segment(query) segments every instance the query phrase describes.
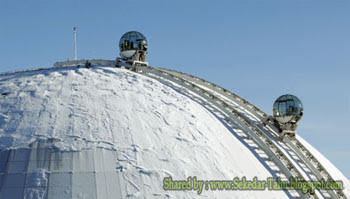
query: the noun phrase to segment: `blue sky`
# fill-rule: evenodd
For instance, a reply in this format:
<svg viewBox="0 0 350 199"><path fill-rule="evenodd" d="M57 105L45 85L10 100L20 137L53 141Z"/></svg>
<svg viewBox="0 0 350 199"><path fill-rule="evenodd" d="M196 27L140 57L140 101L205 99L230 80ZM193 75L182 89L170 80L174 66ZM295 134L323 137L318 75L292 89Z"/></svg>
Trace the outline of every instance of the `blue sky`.
<svg viewBox="0 0 350 199"><path fill-rule="evenodd" d="M298 132L337 166L346 176L350 179L350 132L347 126L350 122L350 94L349 90L350 80L350 1L344 0L325 1L321 0L300 0L290 1L272 0L268 1L258 0L241 0L211 1L207 0L147 1L128 0L116 1L62 0L58 1L38 0L0 0L0 72L51 65L57 61L62 61L74 56L72 28L78 26L78 58L94 58L115 59L118 53L118 41L122 34L130 30L141 31L149 40L149 63L154 66L171 68L199 76L221 85L245 98L271 114L272 104L277 97L286 93L295 94L304 102L305 114L300 123Z"/></svg>

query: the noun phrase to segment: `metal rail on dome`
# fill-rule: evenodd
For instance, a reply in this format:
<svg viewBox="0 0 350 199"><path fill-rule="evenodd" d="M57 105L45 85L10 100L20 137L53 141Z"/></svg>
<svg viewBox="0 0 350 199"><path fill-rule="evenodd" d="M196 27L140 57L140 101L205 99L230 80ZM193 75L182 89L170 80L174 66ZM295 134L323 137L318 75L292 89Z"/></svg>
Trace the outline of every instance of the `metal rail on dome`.
<svg viewBox="0 0 350 199"><path fill-rule="evenodd" d="M194 83L202 82L208 85L200 84L201 85L207 87L207 85L211 86L211 88L216 90L216 91L226 95L228 97L233 97L241 103L246 107L248 107L256 112L260 113L261 115L265 117L269 115L267 114L259 108L251 103L245 99L230 91L214 83L210 82L206 80L192 75L177 71L171 69L159 68L160 70L165 71L169 73L171 73L176 76L181 75L183 75L186 79L190 79L187 77L190 77Z"/></svg>
<svg viewBox="0 0 350 199"><path fill-rule="evenodd" d="M185 87L189 90L196 93L220 107L223 107L219 111L227 112L231 115L238 118L240 122L248 127L248 132L252 138L256 139L255 142L263 149L266 154L272 155L272 159L277 166L282 166L282 169L278 167L288 175L288 173L292 174L302 180L305 179L302 173L296 169L296 165L289 159L270 137L264 134L261 129L265 127L260 127L243 114L238 111L232 106L228 104L219 96L216 94L220 94L232 100L233 102L238 103L243 107L245 111L253 114L261 120L264 117L268 116L266 113L251 103L228 90L217 85L200 78L180 72L174 70L155 68L148 66L138 66L137 68L142 72L149 71L145 73L156 74L156 75L146 75L152 78L159 80L165 83L163 79L162 81L157 75L171 82L175 82L175 83ZM334 181L333 177L330 174L310 151L295 137L286 136L284 140L287 145L288 145L308 167L317 178L319 180L325 179L327 181ZM49 70L63 68L67 69L74 67L65 65L66 66L61 66L23 70L0 73L0 76L11 75L28 72L33 72L45 70ZM342 190L338 190L334 191L330 190L328 192L332 198L347 198ZM270 131L272 136L274 131L277 132L276 129L271 128ZM270 151L266 153L266 146L270 147ZM112 64L113 60L104 60ZM308 195L310 197L319 198L316 195L312 196ZM276 161L275 156L280 159Z"/></svg>
<svg viewBox="0 0 350 199"><path fill-rule="evenodd" d="M252 113L261 120L264 116L265 117L269 116L263 111L251 103L235 94L215 84L200 78L180 72L173 70L163 69L156 69L163 72L171 74L175 77L184 79L194 84L199 84L195 86L198 86L208 88L202 90L210 90L215 97L220 98L215 95L215 91L221 94L237 103L241 104L243 108ZM334 180L330 174L322 165L317 159L296 137L290 137L285 137L285 142L297 155L302 161L312 172L315 177L319 180L334 181ZM342 190L328 190L327 193L333 198L346 198L346 197ZM249 124L254 126L257 125L252 122L248 117L247 119ZM276 129L272 129L273 132ZM208 85L211 87L209 89ZM263 128L262 126L259 128ZM277 131L274 132L277 133Z"/></svg>
<svg viewBox="0 0 350 199"><path fill-rule="evenodd" d="M286 177L288 179L291 177L296 177L300 180L305 180L306 176L296 169L296 165L285 155L275 143L270 140L270 138L263 133L258 130L254 125L250 125L250 122L238 112L228 104L219 98L200 87L182 78L173 75L162 70L147 66L139 66L137 71L140 73L157 80L165 84L169 85L169 82L171 82L173 87L175 86L187 94L196 99L202 101L202 104L208 104L211 108L228 116L225 120L230 124L231 123L237 124L243 131L247 136L248 138L252 138L256 145L267 154L270 160L275 163L275 164ZM299 191L297 191L301 197L308 198L320 198L316 195L307 195L303 194ZM190 91L201 97L207 101L204 101L187 91ZM232 120L232 118L236 118L239 120Z"/></svg>
<svg viewBox="0 0 350 199"><path fill-rule="evenodd" d="M297 155L304 164L309 168L312 173L317 179L317 180L334 181L334 179L315 156L299 141L297 137L291 136L286 136L283 140ZM331 195L331 198L342 198L346 199L347 198L345 195L342 190L330 190L326 191ZM277 132L279 131L273 126L270 126L270 131Z"/></svg>
<svg viewBox="0 0 350 199"><path fill-rule="evenodd" d="M318 181L324 179L330 181L334 181L333 177L330 174L322 165L317 159L296 137L289 137L289 136L285 138L285 141L290 147L308 167L313 173L317 177ZM207 84L211 86L210 90L214 89L218 92L222 91L226 93L225 97L231 97L232 100L236 99L235 103L240 103L245 108L251 111L257 117L261 120L262 118L267 116L267 114L257 107L246 100L231 92L213 83L207 81L203 79L184 73L173 70L168 70L174 75L181 75L186 77L190 81L198 80L197 81L200 85L208 88ZM346 197L342 190L338 190L334 191L331 190L327 192L332 196L336 196L340 198L346 198ZM164 71L167 71L167 69L160 69ZM333 193L336 192L336 195ZM277 130L274 131L277 132Z"/></svg>

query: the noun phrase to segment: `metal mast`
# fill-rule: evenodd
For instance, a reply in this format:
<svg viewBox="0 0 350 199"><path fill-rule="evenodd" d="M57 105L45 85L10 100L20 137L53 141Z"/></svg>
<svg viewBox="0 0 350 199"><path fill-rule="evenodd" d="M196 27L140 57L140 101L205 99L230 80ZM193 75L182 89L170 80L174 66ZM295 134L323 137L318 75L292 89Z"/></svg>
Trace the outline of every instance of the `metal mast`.
<svg viewBox="0 0 350 199"><path fill-rule="evenodd" d="M77 29L75 26L73 30L74 30L74 49L75 51L74 60L78 60L77 55Z"/></svg>

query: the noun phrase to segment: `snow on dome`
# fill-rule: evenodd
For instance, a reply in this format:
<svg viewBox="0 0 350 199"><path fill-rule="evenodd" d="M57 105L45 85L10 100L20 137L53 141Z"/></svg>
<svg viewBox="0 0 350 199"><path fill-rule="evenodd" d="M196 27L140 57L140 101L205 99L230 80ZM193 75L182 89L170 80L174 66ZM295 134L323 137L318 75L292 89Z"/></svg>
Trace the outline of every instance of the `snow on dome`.
<svg viewBox="0 0 350 199"><path fill-rule="evenodd" d="M269 172L249 150L235 138L227 128L208 111L195 101L156 81L123 69L113 68L76 68L72 69L59 69L0 76L0 92L9 94L1 97L0 124L0 146L2 150L10 148L27 148L28 144L42 139L46 140L53 139L55 148L64 151L75 151L94 148L103 148L116 151L118 168L123 168L119 175L124 181L121 194L123 198L142 195L149 199L157 196L162 197L188 198L199 197L220 198L229 196L258 198L270 196L277 198L285 197L284 192L275 191L253 192L221 192L207 191L198 196L195 191L164 191L162 187L163 178L171 176L175 179L185 179L189 176L195 176L199 179L228 179L245 176L252 179L255 175L262 179L272 176Z"/></svg>
<svg viewBox="0 0 350 199"><path fill-rule="evenodd" d="M282 191L204 191L199 195L194 191L164 191L163 186L163 179L170 176L175 180L184 180L191 175L203 180L231 180L235 177L246 177L251 180L256 176L262 180L274 176L254 153L236 137L231 133L240 133L238 128L233 132L221 123L211 112L195 101L171 88L151 79L124 69L109 67L84 68L68 67L40 71L0 75L0 161L0 174L4 175L0 189L0 199L3 195L21 198L42 197L46 196L51 199L62 198L82 198L90 196L96 198L286 198L291 196ZM14 163L21 166L14 167L17 185L11 172L1 166ZM25 183L25 176L29 176L33 183Z"/></svg>

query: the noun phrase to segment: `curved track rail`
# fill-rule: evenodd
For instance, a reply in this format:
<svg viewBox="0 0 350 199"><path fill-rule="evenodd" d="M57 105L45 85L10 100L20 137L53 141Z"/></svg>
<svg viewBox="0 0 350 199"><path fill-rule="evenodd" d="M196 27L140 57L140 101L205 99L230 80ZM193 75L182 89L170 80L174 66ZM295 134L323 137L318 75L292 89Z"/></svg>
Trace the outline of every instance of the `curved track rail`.
<svg viewBox="0 0 350 199"><path fill-rule="evenodd" d="M206 90L182 78L173 75L164 71L155 68L142 66L137 68L139 73L147 76L179 90L197 100L199 103L207 105L214 112L224 115L223 121L224 120L230 125L234 124L240 128L246 135L245 137L251 140L268 156L269 160L277 166L282 175L287 179L291 177L297 178L300 180L307 180L307 176L298 170L296 164L272 141L270 137L260 131L255 125L251 125L249 120L227 103ZM320 198L318 194L312 195L306 195L298 191L300 198Z"/></svg>
<svg viewBox="0 0 350 199"><path fill-rule="evenodd" d="M236 108L236 113L246 120L249 126L253 126L256 128L256 132L265 134L275 145L280 145L280 148L286 145L292 152L298 156L298 159L294 160L294 163L304 164L308 167L309 171L313 176L309 177L309 180L316 180L335 181L331 175L322 165L312 153L295 137L286 136L284 139L284 143L278 140L278 130L274 126L270 125L266 128L261 121L269 115L248 101L229 91L215 84L200 78L177 71L165 69L157 69L150 67L151 69L160 71L174 78L179 78L204 90L204 92L214 96L214 97L232 105L231 108ZM346 197L342 190L330 190L319 193L324 198L346 198ZM291 158L294 156L289 155L284 152L283 155ZM299 170L304 165L299 165ZM300 173L307 173L304 171L300 171ZM225 108L228 104L223 104Z"/></svg>

